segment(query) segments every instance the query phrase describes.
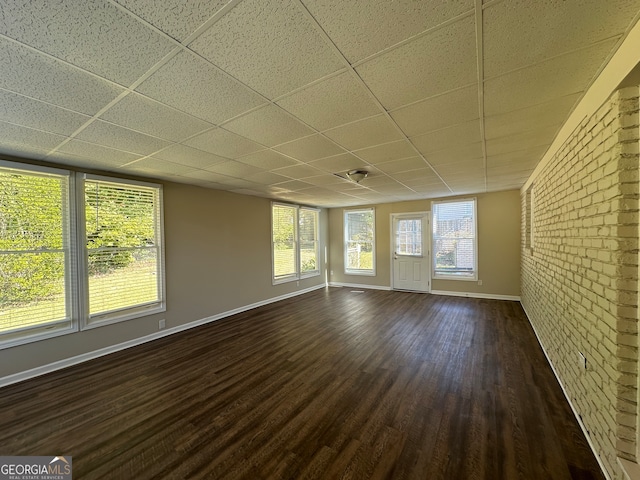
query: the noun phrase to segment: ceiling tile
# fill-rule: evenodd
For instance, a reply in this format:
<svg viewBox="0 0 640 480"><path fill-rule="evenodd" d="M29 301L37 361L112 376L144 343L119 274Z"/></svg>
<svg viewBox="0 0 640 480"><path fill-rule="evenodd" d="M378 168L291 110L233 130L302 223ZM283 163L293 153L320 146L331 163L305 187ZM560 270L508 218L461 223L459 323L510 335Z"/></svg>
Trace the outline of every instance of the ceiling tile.
<svg viewBox="0 0 640 480"><path fill-rule="evenodd" d="M289 180L289 181L276 184L276 186L288 191L294 191L313 187L313 185L299 180Z"/></svg>
<svg viewBox="0 0 640 480"><path fill-rule="evenodd" d="M228 159L194 148L179 144L175 144L154 154L152 158L157 158L169 161L175 163L202 169L219 163L226 162Z"/></svg>
<svg viewBox="0 0 640 480"><path fill-rule="evenodd" d="M561 125L553 125L506 136L488 140L486 142L486 148L487 156L492 156L527 149L532 147L547 146L551 144Z"/></svg>
<svg viewBox="0 0 640 480"><path fill-rule="evenodd" d="M323 173L322 171L312 166L302 164L304 165L297 165L288 167L284 167L279 169L273 170L273 173L275 173L289 177L295 179L299 179L307 177L311 177L316 176Z"/></svg>
<svg viewBox="0 0 640 480"><path fill-rule="evenodd" d="M432 152L466 144L477 143L482 141L479 119L461 124L445 128L422 135L414 137L410 139L419 151L425 155Z"/></svg>
<svg viewBox="0 0 640 480"><path fill-rule="evenodd" d="M548 147L547 145L542 145L503 154L488 156L487 159L487 166L490 168L513 164L522 164L535 167L546 151Z"/></svg>
<svg viewBox="0 0 640 480"><path fill-rule="evenodd" d="M478 95L478 89L477 84L442 94L393 111L391 115L406 135L410 137L479 118Z"/></svg>
<svg viewBox="0 0 640 480"><path fill-rule="evenodd" d="M269 170L299 164L297 160L292 159L272 150L263 150L238 158L237 161L250 165L260 167Z"/></svg>
<svg viewBox="0 0 640 480"><path fill-rule="evenodd" d="M582 94L576 93L547 102L522 109L497 115L489 116L485 118L485 138L490 139L502 137L545 126L556 125L565 121L573 107L577 102Z"/></svg>
<svg viewBox="0 0 640 480"><path fill-rule="evenodd" d="M247 180L263 185L271 185L286 182L290 180L290 178L270 172L266 171L259 171L261 172L250 174L252 175L247 176Z"/></svg>
<svg viewBox="0 0 640 480"><path fill-rule="evenodd" d="M485 115L494 115L535 105L581 92L588 86L592 76L605 59L615 45L617 40L613 39L570 54L557 57L545 62L485 81L484 97Z"/></svg>
<svg viewBox="0 0 640 480"><path fill-rule="evenodd" d="M389 119L384 115L380 115L372 117L335 128L324 132L326 136L332 139L344 147L349 150L356 150L393 141L403 139L402 135Z"/></svg>
<svg viewBox="0 0 640 480"><path fill-rule="evenodd" d="M231 160L219 163L218 163L207 168L207 170L237 178L243 178L265 171L258 167L249 165Z"/></svg>
<svg viewBox="0 0 640 480"><path fill-rule="evenodd" d="M442 176L445 181L451 181L462 178L484 178L485 169L484 164L482 159L474 159L472 160L466 160L458 162L454 164L443 164L436 167L437 172Z"/></svg>
<svg viewBox="0 0 640 480"><path fill-rule="evenodd" d="M326 138L321 135L317 134L299 139L278 146L274 149L304 162L309 162L316 159L336 155L344 152L344 150Z"/></svg>
<svg viewBox="0 0 640 480"><path fill-rule="evenodd" d="M153 137L122 127L98 120L95 120L75 137L81 140L142 155L148 155L154 152L170 145L169 142Z"/></svg>
<svg viewBox="0 0 640 480"><path fill-rule="evenodd" d="M62 158L67 158L75 161L71 162L79 166L93 168L106 168L113 169L141 158L139 155L75 139L71 139L60 147L50 158L54 158L57 162Z"/></svg>
<svg viewBox="0 0 640 480"><path fill-rule="evenodd" d="M379 113L379 109L362 85L349 73L342 74L329 78L284 98L276 102L282 107L316 129L323 130L350 122Z"/></svg>
<svg viewBox="0 0 640 480"><path fill-rule="evenodd" d="M376 164L376 167L385 173L393 175L397 173L423 168L426 166L426 162L420 157L416 156L409 158L382 163Z"/></svg>
<svg viewBox="0 0 640 480"><path fill-rule="evenodd" d="M330 189L334 186L339 184L341 185L345 182L349 181L331 174L324 174L312 177L305 177L304 181L313 185L320 186ZM353 184L353 181L348 183Z"/></svg>
<svg viewBox="0 0 640 480"><path fill-rule="evenodd" d="M449 148L430 153L424 156L431 165L438 165L449 164L478 159L483 157L482 143L480 141L479 143L463 145L456 145Z"/></svg>
<svg viewBox="0 0 640 480"><path fill-rule="evenodd" d="M352 63L393 45L421 32L475 8L473 0L438 0L426 2L417 2L413 0L390 1L386 0L369 0L366 4L368 8L363 8L363 3L340 0L302 0L305 5L345 56Z"/></svg>
<svg viewBox="0 0 640 480"><path fill-rule="evenodd" d="M262 146L250 140L221 128L217 128L203 133L193 138L186 141L185 144L226 158L232 159L255 152L262 149Z"/></svg>
<svg viewBox="0 0 640 480"><path fill-rule="evenodd" d="M6 89L83 113L93 115L122 93L124 89L58 61L32 51L0 37L0 88Z"/></svg>
<svg viewBox="0 0 640 480"><path fill-rule="evenodd" d="M410 157L416 155L416 151L407 140L402 140L400 141L392 142L385 144L367 148L353 152L359 157L370 163L374 164L397 159Z"/></svg>
<svg viewBox="0 0 640 480"><path fill-rule="evenodd" d="M411 42L364 63L356 68L357 71L376 96L387 109L392 109L460 87L469 85L477 82L475 35L475 25L473 17L468 17L434 31Z"/></svg>
<svg viewBox="0 0 640 480"><path fill-rule="evenodd" d="M181 112L138 94L130 93L99 117L107 121L151 135L171 141L180 141L214 126L204 121Z"/></svg>
<svg viewBox="0 0 640 480"><path fill-rule="evenodd" d="M31 152L33 152L33 156L42 156L62 142L66 137L4 122L0 120L0 137L1 141L0 148L1 153L17 155L25 155L31 157Z"/></svg>
<svg viewBox="0 0 640 480"><path fill-rule="evenodd" d="M291 116L275 105L270 105L256 110L225 124L224 128L267 146L273 146L305 136L312 134L312 130Z"/></svg>
<svg viewBox="0 0 640 480"><path fill-rule="evenodd" d="M165 33L179 41L184 40L228 2L228 0L115 0L115 1Z"/></svg>
<svg viewBox="0 0 640 480"><path fill-rule="evenodd" d="M235 80L226 75L204 60L188 52L181 52L164 65L149 78L140 85L136 90L163 103L207 121L217 124L265 103L264 99Z"/></svg>
<svg viewBox="0 0 640 480"><path fill-rule="evenodd" d="M176 47L172 42L139 22L110 3L99 0L59 0L55 2L37 2L26 0L3 0L0 5L0 25L0 33L73 64L123 85L129 85Z"/></svg>
<svg viewBox="0 0 640 480"><path fill-rule="evenodd" d="M159 174L184 175L196 169L193 167L179 164L156 158L144 158L127 165L125 168L127 172L138 172L152 175Z"/></svg>
<svg viewBox="0 0 640 480"><path fill-rule="evenodd" d="M366 162L349 153L339 155L310 162L311 165L327 172L336 173L369 166Z"/></svg>
<svg viewBox="0 0 640 480"><path fill-rule="evenodd" d="M409 186L412 184L424 184L434 182L440 182L439 178L431 168L427 166L425 162L421 159L422 163L419 168L408 171L398 172L400 173L394 173L393 177L404 184ZM382 164L378 167L385 170L381 167L385 164Z"/></svg>
<svg viewBox="0 0 640 480"><path fill-rule="evenodd" d="M338 58L324 42L297 2L286 0L245 0L240 3L191 44L190 48L211 61L250 87L272 99L309 83L342 68L342 64Z"/></svg>
<svg viewBox="0 0 640 480"><path fill-rule="evenodd" d="M34 99L10 92L4 90L0 90L0 121L10 122L15 124L30 127L39 130L68 136L75 132L81 126L88 121L91 117L60 108Z"/></svg>
<svg viewBox="0 0 640 480"><path fill-rule="evenodd" d="M533 2L529 0L510 0L489 5L483 10L484 64L484 74L488 78L522 67L543 61L553 56L584 47L586 41L593 43L623 34L640 8L636 0L583 0L571 2Z"/></svg>

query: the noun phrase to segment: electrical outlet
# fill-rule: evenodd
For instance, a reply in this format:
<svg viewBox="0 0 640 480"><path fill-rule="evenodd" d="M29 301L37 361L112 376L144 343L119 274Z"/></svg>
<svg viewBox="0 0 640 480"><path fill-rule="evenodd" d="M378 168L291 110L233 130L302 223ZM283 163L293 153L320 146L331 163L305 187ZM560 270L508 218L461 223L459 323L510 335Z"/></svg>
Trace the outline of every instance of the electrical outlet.
<svg viewBox="0 0 640 480"><path fill-rule="evenodd" d="M166 326L166 321L165 319L161 319L160 321L159 319L159 330L161 330L165 328Z"/></svg>
<svg viewBox="0 0 640 480"><path fill-rule="evenodd" d="M331 270L330 273L331 276L335 275L334 274L333 270Z"/></svg>
<svg viewBox="0 0 640 480"><path fill-rule="evenodd" d="M579 354L579 364L582 369L586 370L587 368L587 360L585 356L582 352L578 352Z"/></svg>
<svg viewBox="0 0 640 480"><path fill-rule="evenodd" d="M296 285L299 286L300 286L300 282L298 281L296 281Z"/></svg>
<svg viewBox="0 0 640 480"><path fill-rule="evenodd" d="M481 286L483 285L483 281L482 280L478 280L478 285Z"/></svg>

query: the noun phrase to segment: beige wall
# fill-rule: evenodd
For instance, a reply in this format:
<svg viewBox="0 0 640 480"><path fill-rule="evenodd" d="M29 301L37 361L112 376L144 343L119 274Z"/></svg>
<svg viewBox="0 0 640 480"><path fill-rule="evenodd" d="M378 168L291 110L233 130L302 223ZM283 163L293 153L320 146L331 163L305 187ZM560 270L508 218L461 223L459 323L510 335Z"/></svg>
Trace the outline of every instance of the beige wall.
<svg viewBox="0 0 640 480"><path fill-rule="evenodd" d="M630 87L616 93L577 127L539 172L528 183L533 192L532 208L528 208L527 189L521 192L521 208L524 225L522 239L522 303L572 404L582 420L598 455L612 478L623 478L616 456L636 461L637 438L638 300L638 176L640 132L639 87ZM531 211L533 242L531 249L527 244L527 214ZM579 363L579 351L587 357L587 370Z"/></svg>
<svg viewBox="0 0 640 480"><path fill-rule="evenodd" d="M0 350L0 378L114 345L157 332L159 319L165 318L167 329L317 285L325 284L325 274L302 280L273 286L271 279L270 213L271 203L268 199L241 195L175 183L165 183L164 190L167 311L163 313L2 350ZM321 254L323 258L328 236L328 212L324 209L320 214L321 228Z"/></svg>
<svg viewBox="0 0 640 480"><path fill-rule="evenodd" d="M447 280L432 280L432 290L502 296L518 297L520 293L520 253L519 249L520 227L519 191L505 191L475 195L477 199L478 233L478 271L482 286L478 282ZM389 288L391 284L391 244L390 219L392 213L405 213L431 210L431 200L425 200L374 205L376 214L376 276L350 275L344 274L343 220L344 208L329 210L330 250L331 251L329 269L334 274L329 276L330 282L365 285Z"/></svg>

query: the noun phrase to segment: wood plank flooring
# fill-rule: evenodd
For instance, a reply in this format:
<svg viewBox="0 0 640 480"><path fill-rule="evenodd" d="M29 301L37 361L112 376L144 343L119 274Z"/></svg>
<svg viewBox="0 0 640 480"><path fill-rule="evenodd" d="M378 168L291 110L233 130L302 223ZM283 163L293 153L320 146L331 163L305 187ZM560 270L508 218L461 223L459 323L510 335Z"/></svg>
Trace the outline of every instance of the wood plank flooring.
<svg viewBox="0 0 640 480"><path fill-rule="evenodd" d="M518 303L369 290L357 294L346 288L329 288L273 304L0 390L0 455L72 455L75 479L203 479L536 479L602 479L601 472Z"/></svg>

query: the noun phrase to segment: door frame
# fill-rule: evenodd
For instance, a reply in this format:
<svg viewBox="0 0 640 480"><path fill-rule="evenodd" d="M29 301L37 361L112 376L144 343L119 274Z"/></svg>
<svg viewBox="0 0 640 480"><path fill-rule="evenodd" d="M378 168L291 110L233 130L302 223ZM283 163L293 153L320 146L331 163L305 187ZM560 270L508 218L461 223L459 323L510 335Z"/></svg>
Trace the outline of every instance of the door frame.
<svg viewBox="0 0 640 480"><path fill-rule="evenodd" d="M395 290L394 281L394 270L395 264L394 260L395 250L395 236L394 221L397 219L420 216L423 220L423 228L422 230L424 255L426 267L427 289L423 291L415 291L422 293L430 293L432 289L432 269L431 246L431 211L418 211L416 212L390 213L390 282L391 290Z"/></svg>

